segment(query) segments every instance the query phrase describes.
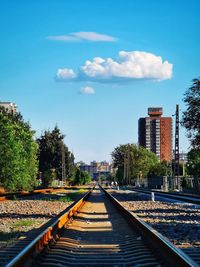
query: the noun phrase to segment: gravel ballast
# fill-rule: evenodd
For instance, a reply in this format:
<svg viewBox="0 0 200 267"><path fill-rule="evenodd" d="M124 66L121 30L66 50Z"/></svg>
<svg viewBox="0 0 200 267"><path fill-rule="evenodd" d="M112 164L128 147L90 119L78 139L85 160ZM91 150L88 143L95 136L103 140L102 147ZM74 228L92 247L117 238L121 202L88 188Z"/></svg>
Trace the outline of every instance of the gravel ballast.
<svg viewBox="0 0 200 267"><path fill-rule="evenodd" d="M25 199L17 200L11 200L0 202L0 248L7 246L11 244L18 238L25 238L34 229L41 227L43 224L57 216L60 212L67 208L74 200L62 202L57 199L61 196L51 195L47 195L43 195L33 196ZM44 200L48 198L50 200Z"/></svg>
<svg viewBox="0 0 200 267"><path fill-rule="evenodd" d="M121 190L119 191L114 191L110 190L113 196L119 200L123 206L135 214L154 228L166 237L173 243L178 247L182 248L193 247L200 247L200 209L191 204L181 203L173 203L161 201L153 201L149 200L149 196L142 195L135 192L131 192L127 193Z"/></svg>

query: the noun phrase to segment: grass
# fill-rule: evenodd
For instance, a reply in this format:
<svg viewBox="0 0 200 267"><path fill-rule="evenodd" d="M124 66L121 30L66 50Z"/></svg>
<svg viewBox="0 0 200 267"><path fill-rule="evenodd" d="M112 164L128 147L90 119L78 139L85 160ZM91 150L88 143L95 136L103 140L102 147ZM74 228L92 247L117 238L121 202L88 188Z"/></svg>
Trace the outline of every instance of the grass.
<svg viewBox="0 0 200 267"><path fill-rule="evenodd" d="M35 225L35 221L33 220L27 219L24 219L20 220L14 223L12 226L14 229L18 229L24 227L30 227Z"/></svg>
<svg viewBox="0 0 200 267"><path fill-rule="evenodd" d="M77 193L81 194L86 192L87 190L82 188L80 189L79 189Z"/></svg>
<svg viewBox="0 0 200 267"><path fill-rule="evenodd" d="M84 194L87 190L81 188L80 190L79 188L79 190L75 192L67 193L66 195L58 197L49 197L42 199L48 201L53 201L68 202L72 202L80 195Z"/></svg>
<svg viewBox="0 0 200 267"><path fill-rule="evenodd" d="M60 197L57 201L64 202L72 202L72 198L68 195Z"/></svg>

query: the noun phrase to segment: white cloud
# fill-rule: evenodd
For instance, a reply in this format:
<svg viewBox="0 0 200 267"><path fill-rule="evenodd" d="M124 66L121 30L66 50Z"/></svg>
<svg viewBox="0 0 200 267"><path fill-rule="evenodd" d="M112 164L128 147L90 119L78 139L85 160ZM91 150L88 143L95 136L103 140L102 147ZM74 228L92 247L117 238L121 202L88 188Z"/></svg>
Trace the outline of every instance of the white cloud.
<svg viewBox="0 0 200 267"><path fill-rule="evenodd" d="M111 58L104 59L97 57L90 61L86 61L85 65L81 67L82 72L87 76L92 78L94 77L102 79L119 78L142 79L156 79L163 80L171 78L172 72L172 64L168 63L168 61L163 62L161 57L155 55L150 53L137 51L130 52L120 51L119 54L119 59L120 60L116 61Z"/></svg>
<svg viewBox="0 0 200 267"><path fill-rule="evenodd" d="M105 34L101 34L94 32L75 32L77 33L72 33L72 36L74 36L81 40L94 41L99 41L110 42L114 42L118 40L116 38Z"/></svg>
<svg viewBox="0 0 200 267"><path fill-rule="evenodd" d="M59 41L66 42L79 41L83 41L100 42L116 42L117 40L117 38L104 34L102 34L94 32L73 32L75 33L71 33L66 35L50 36L45 37L49 40Z"/></svg>
<svg viewBox="0 0 200 267"><path fill-rule="evenodd" d="M49 36L45 38L49 40L60 41L66 42L73 41L77 41L77 38L73 36L65 35L60 35L56 36Z"/></svg>
<svg viewBox="0 0 200 267"><path fill-rule="evenodd" d="M56 74L56 80L71 80L77 77L76 76L76 75L72 69L69 69L65 68L63 69L58 69L57 73Z"/></svg>
<svg viewBox="0 0 200 267"><path fill-rule="evenodd" d="M173 65L167 61L163 61L162 58L151 53L140 51L133 51L129 52L121 51L120 50L117 61L111 58L104 59L100 57L96 57L91 61L87 60L84 65L80 67L79 71L76 77L74 76L73 79L76 80L102 81L104 82L109 81L113 82L117 80L124 81L126 80L143 79L164 80L172 78L172 73ZM61 79L65 80L65 78L61 76ZM61 68L60 70L61 74L62 74ZM67 70L66 68L62 70ZM69 80L69 77L66 79ZM76 74L73 72L74 75Z"/></svg>
<svg viewBox="0 0 200 267"><path fill-rule="evenodd" d="M91 87L88 86L81 88L80 91L81 94L94 94L95 92L95 90Z"/></svg>

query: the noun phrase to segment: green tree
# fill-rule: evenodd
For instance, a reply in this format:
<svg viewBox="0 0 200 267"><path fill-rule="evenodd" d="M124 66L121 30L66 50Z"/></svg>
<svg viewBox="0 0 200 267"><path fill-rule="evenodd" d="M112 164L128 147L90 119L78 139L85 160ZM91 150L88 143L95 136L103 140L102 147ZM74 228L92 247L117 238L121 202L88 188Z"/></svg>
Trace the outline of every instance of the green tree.
<svg viewBox="0 0 200 267"><path fill-rule="evenodd" d="M170 169L170 165L165 161L161 161L163 162L159 162L154 165L153 164L149 170L148 174L148 178L149 177L164 176L166 176L170 175L171 170Z"/></svg>
<svg viewBox="0 0 200 267"><path fill-rule="evenodd" d="M66 176L63 178L69 177L73 175L74 167L74 158L73 154L69 151L68 147L64 144L64 136L56 125L52 131L45 131L43 135L39 138L37 140L39 147L38 160L39 158L39 170L42 174L42 182L43 186L50 186L52 181L52 179L51 178L47 178L47 174L51 174L51 170L55 170L53 177L58 179L61 180L63 175ZM65 169L65 173L63 172Z"/></svg>
<svg viewBox="0 0 200 267"><path fill-rule="evenodd" d="M18 113L10 113L1 107L0 110L0 185L4 187L9 191L24 190L29 190L33 188L37 183L36 179L37 175L38 168L37 155L37 144L34 139L34 131L32 131L30 125L24 121L22 116Z"/></svg>
<svg viewBox="0 0 200 267"><path fill-rule="evenodd" d="M111 155L112 155L113 163L115 168L117 168L116 179L117 177L118 182L130 183L133 178L136 182L136 178L141 178L146 177L151 167L158 163L159 162L157 156L153 153L142 147L139 147L133 144L128 144L124 145L120 145L114 149L114 150Z"/></svg>
<svg viewBox="0 0 200 267"><path fill-rule="evenodd" d="M49 169L45 171L44 171L43 175L42 184L45 188L50 186L51 184L52 186L52 182L56 179L56 174L55 169Z"/></svg>
<svg viewBox="0 0 200 267"><path fill-rule="evenodd" d="M74 185L83 185L87 184L91 182L91 177L87 171L82 171L78 168L77 167L75 174L73 181L72 181Z"/></svg>
<svg viewBox="0 0 200 267"><path fill-rule="evenodd" d="M194 177L194 184L196 191L198 191L200 194L200 148L193 148L195 149L191 149L188 153L188 157L187 170L188 174L193 175Z"/></svg>
<svg viewBox="0 0 200 267"><path fill-rule="evenodd" d="M184 102L186 103L187 109L183 114L182 123L188 132L188 136L190 139L192 146L195 147L200 148L200 79L193 79L193 83L191 87L187 90L184 96Z"/></svg>
<svg viewBox="0 0 200 267"><path fill-rule="evenodd" d="M82 182L85 186L85 184L89 184L91 181L91 177L87 171L82 171L82 181L84 182Z"/></svg>
<svg viewBox="0 0 200 267"><path fill-rule="evenodd" d="M120 185L121 184L125 181L123 181L124 179L124 166L119 166L120 167L117 167L116 175L116 179Z"/></svg>

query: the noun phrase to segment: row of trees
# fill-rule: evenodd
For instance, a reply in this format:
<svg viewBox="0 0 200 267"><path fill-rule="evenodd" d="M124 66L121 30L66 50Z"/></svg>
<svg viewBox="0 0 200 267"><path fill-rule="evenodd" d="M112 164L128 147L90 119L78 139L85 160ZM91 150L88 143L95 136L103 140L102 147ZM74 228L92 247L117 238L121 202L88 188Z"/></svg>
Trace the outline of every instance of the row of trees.
<svg viewBox="0 0 200 267"><path fill-rule="evenodd" d="M70 152L68 148L64 142L64 135L60 131L57 126L51 131L45 131L43 135L37 139L37 141L39 148L38 152L39 168L40 175L42 179L42 186L46 187L50 186L55 179L65 182L67 179L67 182L75 185L79 185L88 183L92 180L88 173L80 170L74 163L74 155Z"/></svg>
<svg viewBox="0 0 200 267"><path fill-rule="evenodd" d="M77 184L84 184L89 182L91 178L88 174L79 170L74 163L74 155L69 150L64 141L64 135L62 134L57 126L51 131L45 131L41 137L35 140L34 136L35 132L31 128L30 123L25 122L21 114L17 113L9 112L4 108L0 106L0 186L9 191L30 190L39 185L39 181L41 180L44 187L50 186L54 180L66 180L70 183Z"/></svg>
<svg viewBox="0 0 200 267"><path fill-rule="evenodd" d="M42 183L44 187L48 187L55 179L64 181L68 177L73 176L75 170L74 161L74 155L70 152L68 148L64 142L64 136L56 125L52 131L45 131L43 135L39 139L38 137L37 141L39 148L38 152L39 168L40 176L42 179Z"/></svg>
<svg viewBox="0 0 200 267"><path fill-rule="evenodd" d="M141 182L143 177L158 175L159 176L166 175L167 162L160 163L157 156L153 153L142 147L138 147L137 145L133 144L127 144L125 145L120 145L114 149L115 150L111 153L114 166L117 169L116 174L117 181L121 183L128 183L134 182L130 180L138 181Z"/></svg>

